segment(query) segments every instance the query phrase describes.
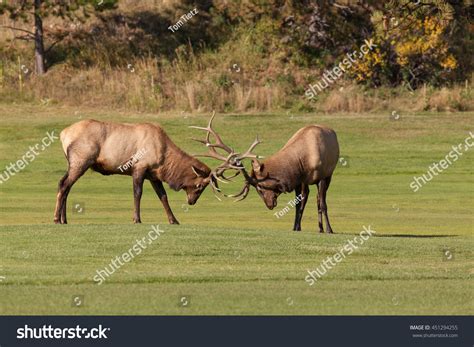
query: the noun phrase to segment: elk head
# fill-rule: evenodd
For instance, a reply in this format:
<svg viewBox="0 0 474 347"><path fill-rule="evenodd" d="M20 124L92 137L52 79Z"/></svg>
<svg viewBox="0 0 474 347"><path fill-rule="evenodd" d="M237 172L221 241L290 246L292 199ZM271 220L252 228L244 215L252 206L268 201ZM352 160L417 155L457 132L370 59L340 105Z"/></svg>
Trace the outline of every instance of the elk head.
<svg viewBox="0 0 474 347"><path fill-rule="evenodd" d="M195 176L183 189L186 191L187 197L187 201L189 205L194 205L197 201L202 193L209 184L217 186L217 185L210 169L205 165L199 167L196 165L192 165L191 168Z"/></svg>
<svg viewBox="0 0 474 347"><path fill-rule="evenodd" d="M267 171L264 163L260 163L258 160L254 159L252 161L252 170L250 174L249 184L253 185L257 192L264 202L267 208L271 210L277 206L277 199L280 194L285 191L277 178L271 176L270 172Z"/></svg>

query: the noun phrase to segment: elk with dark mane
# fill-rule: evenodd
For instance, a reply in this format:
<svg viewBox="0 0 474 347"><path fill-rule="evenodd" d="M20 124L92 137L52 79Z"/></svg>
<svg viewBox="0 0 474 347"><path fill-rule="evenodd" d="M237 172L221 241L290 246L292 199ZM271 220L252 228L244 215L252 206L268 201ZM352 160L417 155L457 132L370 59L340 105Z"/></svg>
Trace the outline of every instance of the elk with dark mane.
<svg viewBox="0 0 474 347"><path fill-rule="evenodd" d="M187 193L187 203L193 206L209 183L213 189L218 189L217 185L218 173L197 159L186 153L174 144L162 128L158 125L148 123L134 124L104 122L93 120L83 120L72 125L62 131L60 135L63 150L68 162L67 172L59 182L54 219L55 223L66 224L66 206L67 198L72 186L89 168L104 175L118 174L132 176L133 180L134 210L133 222L141 224L140 211L140 202L142 194L144 179L149 180L164 207L170 224L179 224L169 205L167 195L162 182L168 183L171 188L176 191L183 190Z"/></svg>
<svg viewBox="0 0 474 347"><path fill-rule="evenodd" d="M202 141L205 145L212 148L216 147L227 152L227 157L212 152L209 156L225 161L220 168L220 172L231 169L243 174L245 181L244 187L238 194L229 196L238 197L240 201L247 196L251 185L255 187L257 192L269 210L274 209L277 205L277 199L280 194L294 191L298 202L295 207L295 217L293 230L300 231L302 218L309 194L309 186L315 184L318 189L317 203L319 231L324 233L323 220L324 215L327 233L333 233L328 216L326 198L331 179L339 158L339 147L335 131L325 126L319 125L311 125L298 130L290 139L283 148L262 162L258 161L258 156L251 151L260 143L257 137L248 150L243 154L237 153L231 148L223 143L221 139L212 128L212 117L207 128L200 128L209 132L206 141ZM252 159L252 172L248 174L242 161L248 158ZM209 144L209 134L213 134L218 140L217 144Z"/></svg>

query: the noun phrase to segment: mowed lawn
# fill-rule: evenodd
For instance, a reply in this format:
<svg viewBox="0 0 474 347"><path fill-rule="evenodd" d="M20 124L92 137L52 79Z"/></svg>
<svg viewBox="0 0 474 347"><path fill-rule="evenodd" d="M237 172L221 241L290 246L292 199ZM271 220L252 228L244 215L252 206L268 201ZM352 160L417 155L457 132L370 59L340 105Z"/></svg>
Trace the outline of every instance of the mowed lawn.
<svg viewBox="0 0 474 347"><path fill-rule="evenodd" d="M328 197L329 214L336 235L318 234L317 229L316 190L313 186L303 221L303 232L291 232L295 209L279 219L274 216L294 195L282 195L275 210L269 212L254 190L243 202L235 203L230 199L217 200L210 189L206 190L196 205L187 207L184 193L167 189L171 205L181 225L169 226L162 207L149 183L145 182L142 204L142 225L132 225L133 200L131 178L87 172L74 186L68 200L68 225L54 225L52 221L58 180L65 173L66 163L58 140L38 155L35 160L0 186L0 314L376 314L473 314L474 232L474 153L474 149L467 150L447 169L415 193L409 186L413 177L426 173L429 165L442 159L474 129L474 113L423 114L400 114L400 120L390 120L390 114L302 114L282 112L273 114L217 115L214 126L227 142L238 150L245 150L257 133L263 142L256 151L265 157L276 151L303 125L318 123L329 125L337 131L343 158L333 177ZM195 115L185 112L170 114L149 114L52 106L0 105L0 174L52 130L59 131L76 121L89 118L133 122L159 122L178 145L190 153L204 152L203 146L189 139L204 135L188 125L206 125L208 115ZM369 225L377 233L310 287L304 280L308 269L313 270ZM96 270L105 268L111 260L127 251L151 230L152 225L159 225L165 232L129 263L125 264L100 286L93 281ZM242 182L237 178L236 183L222 188L229 193L239 191ZM206 160L210 166L219 164Z"/></svg>

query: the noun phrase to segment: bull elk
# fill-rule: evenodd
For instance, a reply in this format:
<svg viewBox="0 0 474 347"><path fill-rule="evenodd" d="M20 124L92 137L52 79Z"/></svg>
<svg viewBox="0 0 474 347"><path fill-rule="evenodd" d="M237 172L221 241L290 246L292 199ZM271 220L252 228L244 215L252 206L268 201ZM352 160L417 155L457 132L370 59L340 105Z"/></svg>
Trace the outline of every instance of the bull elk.
<svg viewBox="0 0 474 347"><path fill-rule="evenodd" d="M299 202L295 207L295 218L293 230L300 231L302 217L309 194L309 186L315 184L318 190L317 202L319 231L324 233L323 222L323 214L325 219L327 233L333 233L328 217L326 197L333 173L338 162L339 154L339 147L336 134L332 129L319 125L311 125L298 130L290 139L282 149L262 162L252 159L252 170L247 182L256 188L257 192L264 201L267 208L272 209L277 206L277 199L280 194L294 191Z"/></svg>
<svg viewBox="0 0 474 347"><path fill-rule="evenodd" d="M179 224L169 205L166 192L163 186L164 181L175 191L185 190L188 204L194 205L209 183L214 190L218 189L217 180L219 173L213 170L197 159L189 155L176 146L160 126L148 123L134 124L103 122L92 120L83 120L72 125L62 131L60 137L65 155L68 162L67 172L59 182L54 219L55 223L66 224L66 204L68 195L72 186L89 168L104 175L118 174L132 176L133 181L134 209L133 221L141 224L140 211L140 202L142 194L144 179L149 180L164 208L170 224Z"/></svg>
<svg viewBox="0 0 474 347"><path fill-rule="evenodd" d="M243 188L238 194L229 196L238 197L240 201L246 198L252 185L263 200L267 208L271 210L277 206L277 199L280 194L294 191L299 202L296 206L294 225L293 230L300 231L302 217L309 194L309 186L315 184L318 189L317 203L319 231L324 233L323 220L323 214L325 219L327 233L333 233L329 220L327 210L326 196L339 156L339 147L336 134L332 129L319 125L311 125L298 130L290 139L282 149L262 162L258 161L258 156L251 151L261 142L257 138L246 152L242 154L236 153L219 138L219 143L214 146L220 148L229 153L227 157L212 155L215 159L228 160L221 166L221 170L233 169L245 176L245 183ZM248 158L252 158L252 172L248 174L242 161ZM207 128L202 128L215 135L218 136L212 128L212 118Z"/></svg>

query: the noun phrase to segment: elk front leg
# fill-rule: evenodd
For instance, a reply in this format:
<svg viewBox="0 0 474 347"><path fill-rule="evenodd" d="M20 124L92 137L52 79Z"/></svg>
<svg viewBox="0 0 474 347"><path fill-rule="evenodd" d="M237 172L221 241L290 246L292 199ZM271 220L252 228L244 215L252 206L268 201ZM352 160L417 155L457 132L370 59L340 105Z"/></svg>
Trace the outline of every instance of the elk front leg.
<svg viewBox="0 0 474 347"><path fill-rule="evenodd" d="M133 219L134 223L141 223L140 212L140 203L142 195L144 178L145 178L145 171L141 170L135 170L132 175L133 179L134 207L135 205L134 215Z"/></svg>
<svg viewBox="0 0 474 347"><path fill-rule="evenodd" d="M154 181L152 180L150 181L154 189L163 205L169 221L169 224L179 224L178 220L175 217L169 205L166 192L161 181Z"/></svg>
<svg viewBox="0 0 474 347"><path fill-rule="evenodd" d="M308 199L309 192L309 188L307 184L302 184L295 189L296 201L297 203L295 207L295 221L293 230L296 231L301 231L301 222L305 207L306 203Z"/></svg>

